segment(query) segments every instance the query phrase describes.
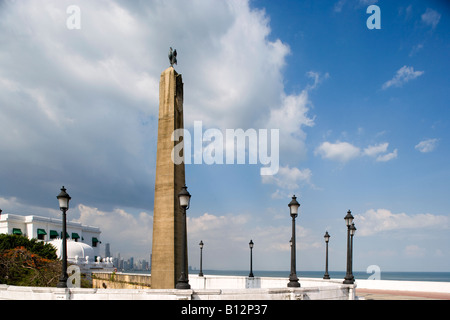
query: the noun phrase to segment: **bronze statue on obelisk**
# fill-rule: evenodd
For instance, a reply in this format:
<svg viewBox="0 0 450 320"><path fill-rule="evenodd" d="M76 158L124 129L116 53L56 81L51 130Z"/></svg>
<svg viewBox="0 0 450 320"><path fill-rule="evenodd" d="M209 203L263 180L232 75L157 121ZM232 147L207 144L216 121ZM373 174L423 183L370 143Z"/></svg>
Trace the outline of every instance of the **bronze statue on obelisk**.
<svg viewBox="0 0 450 320"><path fill-rule="evenodd" d="M173 162L171 154L176 142L171 140L174 130L184 128L183 119L183 87L182 76L175 71L173 65L177 63L176 58L177 53L170 48L169 57L171 66L161 73L159 95L159 111L155 189L151 272L151 287L157 289L170 289L175 287L182 270L182 261L181 256L183 252L182 243L183 228L182 220L183 216L182 210L179 204L178 194L185 184L185 171L184 162L178 165ZM184 251L187 266L187 244ZM184 269L186 276L188 270Z"/></svg>

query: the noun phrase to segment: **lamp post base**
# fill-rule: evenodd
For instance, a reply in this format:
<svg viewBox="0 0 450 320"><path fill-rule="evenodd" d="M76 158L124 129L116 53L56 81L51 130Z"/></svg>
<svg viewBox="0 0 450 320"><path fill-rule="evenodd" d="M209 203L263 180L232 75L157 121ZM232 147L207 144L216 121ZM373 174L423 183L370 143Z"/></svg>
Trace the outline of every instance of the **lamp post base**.
<svg viewBox="0 0 450 320"><path fill-rule="evenodd" d="M323 278L324 279L328 280L329 278L330 280L330 276L327 274L325 274Z"/></svg>
<svg viewBox="0 0 450 320"><path fill-rule="evenodd" d="M288 287L300 287L300 283L295 281L290 281L287 286Z"/></svg>
<svg viewBox="0 0 450 320"><path fill-rule="evenodd" d="M287 287L300 287L300 283L298 281L298 277L295 275L291 274L289 278L290 281L289 282L287 285Z"/></svg>
<svg viewBox="0 0 450 320"><path fill-rule="evenodd" d="M353 276L348 276L347 278L347 275L344 279L343 284L354 284L355 281Z"/></svg>
<svg viewBox="0 0 450 320"><path fill-rule="evenodd" d="M57 288L67 288L67 284L68 276L64 275L65 276L61 276L58 283L57 284Z"/></svg>
<svg viewBox="0 0 450 320"><path fill-rule="evenodd" d="M178 281L176 285L176 289L191 289L191 287L187 281L182 281L184 282Z"/></svg>
<svg viewBox="0 0 450 320"><path fill-rule="evenodd" d="M177 283L176 284L175 288L178 289L189 289L192 287L189 284L188 279L185 273L183 271Z"/></svg>

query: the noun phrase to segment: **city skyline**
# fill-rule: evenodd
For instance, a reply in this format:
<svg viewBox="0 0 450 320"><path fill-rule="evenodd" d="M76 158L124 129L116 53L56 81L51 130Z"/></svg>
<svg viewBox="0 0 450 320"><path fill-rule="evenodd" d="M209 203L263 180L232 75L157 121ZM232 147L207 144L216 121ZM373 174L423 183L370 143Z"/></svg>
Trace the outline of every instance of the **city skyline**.
<svg viewBox="0 0 450 320"><path fill-rule="evenodd" d="M187 216L189 265L198 269L200 239L204 242L203 269L247 270L249 257L248 241L254 240L253 261L254 270L290 270L290 220L288 204L295 193L301 206L297 224L297 270L323 270L325 261L324 233L329 232L329 270L346 270L346 229L344 218L349 208L355 217L354 270L363 271L375 264L383 271L449 271L450 186L449 59L450 8L445 1L338 0L327 2L301 1L233 0L217 2L173 1L158 2L45 0L32 2L0 1L0 161L0 208L5 213L61 217L56 197L63 184L72 198L66 218L101 228L101 241L134 259L147 259L151 253L160 73L170 65L167 56L170 46L178 51L176 71L183 75L185 128L196 142L195 123L202 123L202 149L192 148L191 163L186 165L186 183L192 197ZM226 137L227 130L256 132L279 130L277 174L260 175L265 166L260 157L253 163L249 162L252 151L249 145L244 163L226 162L209 164L215 144L206 134L209 129ZM379 8L380 29L370 27L373 11L366 12L371 4ZM201 165L194 162L201 150ZM229 150L225 140L222 149Z"/></svg>

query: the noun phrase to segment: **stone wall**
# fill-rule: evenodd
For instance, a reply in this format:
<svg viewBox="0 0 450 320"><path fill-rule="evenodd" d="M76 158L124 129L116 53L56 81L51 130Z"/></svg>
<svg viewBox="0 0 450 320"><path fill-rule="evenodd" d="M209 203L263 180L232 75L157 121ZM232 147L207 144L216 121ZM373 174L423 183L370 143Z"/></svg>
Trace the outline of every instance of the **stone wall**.
<svg viewBox="0 0 450 320"><path fill-rule="evenodd" d="M101 289L71 288L69 289L57 288L20 287L16 286L0 285L0 300L303 300L330 299L334 300L353 299L353 286L337 288L302 288L255 289L191 289L187 290L167 289Z"/></svg>
<svg viewBox="0 0 450 320"><path fill-rule="evenodd" d="M157 299L206 300L239 299L284 300L351 300L355 298L353 285L344 285L341 280L327 280L312 278L300 278L301 289L287 288L288 278L263 277L225 276L207 275L203 277L196 275L189 275L189 282L191 290L164 289L160 290L155 289L139 291L144 294L144 299ZM109 289L151 289L151 276L147 274L106 273L95 273L93 277L93 288L108 289L105 291L98 291L97 295L101 292L102 295L106 294L113 299L117 295L121 296L126 293Z"/></svg>
<svg viewBox="0 0 450 320"><path fill-rule="evenodd" d="M19 300L156 300L320 300L351 300L355 299L354 291L355 285L343 285L342 281L305 278L300 278L301 288L287 288L288 278L257 277L251 278L239 276L218 276L208 275L202 278L195 275L189 275L189 282L192 288L188 290L166 289L151 289L151 276L147 274L129 274L101 272L97 272L93 274L93 288L70 288L66 289L56 288L22 287L16 286L0 285L0 300L6 299Z"/></svg>
<svg viewBox="0 0 450 320"><path fill-rule="evenodd" d="M92 284L93 288L108 289L151 289L151 276L147 274L128 274L116 273L92 273Z"/></svg>

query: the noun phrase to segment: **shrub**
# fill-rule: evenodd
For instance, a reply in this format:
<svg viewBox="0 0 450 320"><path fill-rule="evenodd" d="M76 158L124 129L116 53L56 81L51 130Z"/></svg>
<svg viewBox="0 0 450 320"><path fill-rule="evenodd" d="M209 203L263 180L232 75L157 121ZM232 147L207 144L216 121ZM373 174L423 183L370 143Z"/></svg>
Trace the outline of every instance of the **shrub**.
<svg viewBox="0 0 450 320"><path fill-rule="evenodd" d="M56 250L51 244L45 243L32 238L31 240L24 236L0 234L0 284L31 286L55 286L58 281L62 266L61 261L57 259Z"/></svg>
<svg viewBox="0 0 450 320"><path fill-rule="evenodd" d="M31 252L22 246L17 248L4 250L0 251L0 283L9 285L30 286L55 286L58 281L62 266L60 261L43 258L37 254Z"/></svg>

